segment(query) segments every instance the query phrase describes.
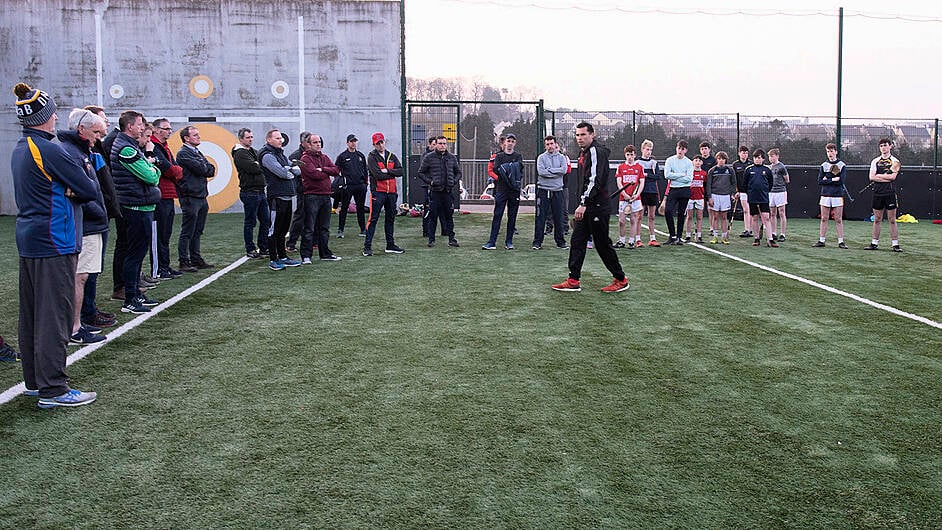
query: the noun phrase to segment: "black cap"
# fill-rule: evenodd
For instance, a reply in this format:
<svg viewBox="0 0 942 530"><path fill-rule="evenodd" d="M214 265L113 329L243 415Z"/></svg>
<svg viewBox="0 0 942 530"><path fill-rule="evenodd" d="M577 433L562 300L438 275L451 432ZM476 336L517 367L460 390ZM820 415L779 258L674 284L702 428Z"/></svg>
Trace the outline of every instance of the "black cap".
<svg viewBox="0 0 942 530"><path fill-rule="evenodd" d="M358 138L353 134L349 134L346 139L347 142L356 141L358 141Z"/></svg>
<svg viewBox="0 0 942 530"><path fill-rule="evenodd" d="M509 139L512 138L512 139L516 140L516 138L515 134L511 133L509 133L505 135L505 139Z"/></svg>

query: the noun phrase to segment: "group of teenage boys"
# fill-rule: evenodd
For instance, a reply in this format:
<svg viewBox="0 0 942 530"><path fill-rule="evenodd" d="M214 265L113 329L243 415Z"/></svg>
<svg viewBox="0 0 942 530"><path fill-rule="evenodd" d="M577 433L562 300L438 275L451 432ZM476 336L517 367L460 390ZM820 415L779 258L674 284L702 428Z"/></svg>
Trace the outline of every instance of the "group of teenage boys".
<svg viewBox="0 0 942 530"><path fill-rule="evenodd" d="M727 153L720 151L713 157L709 142L699 144L700 153L691 160L686 157L688 145L684 140L677 142L675 155L665 161L664 176L669 181L664 197L660 198L657 186L657 162L650 157L654 145L646 139L642 144L640 159L633 144L624 148L625 160L616 170L616 184L619 190L619 238L614 248L640 248L644 245L641 233L642 217L646 210L650 246L659 247L655 232L655 210L661 205L669 233L666 245L682 245L686 242L704 243L702 236L703 210L708 209L711 244L729 244L729 225L737 207L741 203L745 228L740 237L753 238L752 246L760 246L763 233L768 247L777 248L779 242L786 241L789 173L781 161L779 149L755 149L749 164L749 148L739 147L739 159L730 165ZM873 188L873 238L866 250L877 250L884 215L890 223L892 251L899 252L895 181L900 168L899 160L891 154L892 142L885 137L879 141L880 155L871 162L869 179ZM824 247L830 218L835 220L838 248L848 249L843 236L843 198L845 191L846 164L839 160L836 144L829 143L826 147L827 160L820 165L817 182L820 187L820 238L811 246Z"/></svg>

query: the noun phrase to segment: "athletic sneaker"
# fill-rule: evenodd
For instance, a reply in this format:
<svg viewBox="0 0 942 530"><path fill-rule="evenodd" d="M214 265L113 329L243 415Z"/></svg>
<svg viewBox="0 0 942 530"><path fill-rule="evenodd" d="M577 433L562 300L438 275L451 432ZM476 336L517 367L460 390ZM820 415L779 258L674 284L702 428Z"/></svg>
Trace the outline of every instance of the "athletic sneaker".
<svg viewBox="0 0 942 530"><path fill-rule="evenodd" d="M559 291L570 292L576 292L581 291L580 281L568 278L563 282L558 284L552 285L552 289Z"/></svg>
<svg viewBox="0 0 942 530"><path fill-rule="evenodd" d="M714 237L711 238L710 243L710 244L714 244L714 245L718 243L718 238L714 236Z"/></svg>
<svg viewBox="0 0 942 530"><path fill-rule="evenodd" d="M541 245L539 245L535 244L531 246L532 251L533 250L540 250L542 249Z"/></svg>
<svg viewBox="0 0 942 530"><path fill-rule="evenodd" d="M659 247L662 245L656 240L651 240L648 244L648 246L653 247Z"/></svg>
<svg viewBox="0 0 942 530"><path fill-rule="evenodd" d="M301 260L301 264L304 265L308 265L312 264L312 262L311 258L307 257L305 257Z"/></svg>
<svg viewBox="0 0 942 530"><path fill-rule="evenodd" d="M344 231L342 230L338 230L337 234L337 238L341 238L340 239L344 238Z"/></svg>
<svg viewBox="0 0 942 530"><path fill-rule="evenodd" d="M613 245L613 248L625 248L626 246L625 242L619 241Z"/></svg>
<svg viewBox="0 0 942 530"><path fill-rule="evenodd" d="M322 261L338 261L342 260L342 258L338 256L331 254L328 255L319 259Z"/></svg>
<svg viewBox="0 0 942 530"><path fill-rule="evenodd" d="M121 312L125 313L140 314L145 314L151 312L150 308L147 307L140 303L140 301L136 298L126 303L121 307Z"/></svg>
<svg viewBox="0 0 942 530"><path fill-rule="evenodd" d="M892 251L895 252L903 252L903 251L900 246L901 245L893 245L892 247Z"/></svg>
<svg viewBox="0 0 942 530"><path fill-rule="evenodd" d="M594 249L594 242L590 240L590 241L587 242L587 249Z"/></svg>
<svg viewBox="0 0 942 530"><path fill-rule="evenodd" d="M490 243L487 243L481 246L482 250L496 250L496 246L495 245Z"/></svg>
<svg viewBox="0 0 942 530"><path fill-rule="evenodd" d="M20 358L19 353L14 349L4 342L0 343L0 362L19 362Z"/></svg>
<svg viewBox="0 0 942 530"><path fill-rule="evenodd" d="M812 247L817 248L825 247L826 246L824 242L820 241L816 241L812 246Z"/></svg>
<svg viewBox="0 0 942 530"><path fill-rule="evenodd" d="M452 238L450 240L449 238L448 246L453 247L460 247L459 243L456 239Z"/></svg>
<svg viewBox="0 0 942 530"><path fill-rule="evenodd" d="M387 245L386 250L385 248L385 253L401 254L404 253L404 249L394 244L390 245Z"/></svg>
<svg viewBox="0 0 942 530"><path fill-rule="evenodd" d="M721 242L725 245L729 245L730 243L728 238L723 238Z"/></svg>
<svg viewBox="0 0 942 530"><path fill-rule="evenodd" d="M269 264L269 268L274 271L280 271L285 269L287 267L279 260L275 261L270 261Z"/></svg>
<svg viewBox="0 0 942 530"><path fill-rule="evenodd" d="M760 247L760 240L757 238L755 238L753 244L752 242L752 246L758 247L759 245Z"/></svg>
<svg viewBox="0 0 942 530"><path fill-rule="evenodd" d="M838 248L844 249L848 249L849 247L844 243L846 242L839 242L838 244Z"/></svg>
<svg viewBox="0 0 942 530"><path fill-rule="evenodd" d="M688 235L686 237L685 235L684 241L688 243L691 242L691 237L692 236Z"/></svg>
<svg viewBox="0 0 942 530"><path fill-rule="evenodd" d="M611 292L611 293L624 291L629 289L629 282L626 276L623 280L613 279L613 282L609 285L601 289L602 292Z"/></svg>
<svg viewBox="0 0 942 530"><path fill-rule="evenodd" d="M38 397L39 395L39 390L37 389L30 389L26 388L23 393L23 396L30 397Z"/></svg>
<svg viewBox="0 0 942 530"><path fill-rule="evenodd" d="M373 255L371 248L364 248L362 252L362 255L365 257L369 257Z"/></svg>
<svg viewBox="0 0 942 530"><path fill-rule="evenodd" d="M515 247L514 247L513 243L506 243L505 245L505 249L508 250L514 250Z"/></svg>
<svg viewBox="0 0 942 530"><path fill-rule="evenodd" d="M753 237L753 235L751 231L745 230L740 234L739 238L749 238Z"/></svg>
<svg viewBox="0 0 942 530"><path fill-rule="evenodd" d="M872 243L865 247L864 246L864 250L878 250L878 245L876 244Z"/></svg>
<svg viewBox="0 0 942 530"><path fill-rule="evenodd" d="M279 260L281 264L285 266L286 267L296 267L301 265L302 263L301 261L290 258L284 258L280 260Z"/></svg>
<svg viewBox="0 0 942 530"><path fill-rule="evenodd" d="M77 345L90 344L104 341L107 338L103 335L94 334L83 325L78 331L70 336L69 345Z"/></svg>
<svg viewBox="0 0 942 530"><path fill-rule="evenodd" d="M700 238L699 235L696 240L696 243L701 244L705 243L704 242L704 241L701 236Z"/></svg>
<svg viewBox="0 0 942 530"><path fill-rule="evenodd" d="M775 240L774 239L770 239L769 241L768 239L768 246L772 248L779 248L779 246Z"/></svg>
<svg viewBox="0 0 942 530"><path fill-rule="evenodd" d="M564 250L569 249L569 248L568 244L564 243L561 245L557 245L557 248L560 249Z"/></svg>
<svg viewBox="0 0 942 530"><path fill-rule="evenodd" d="M633 249L635 248L635 244L634 242L630 242L624 247L628 249Z"/></svg>
<svg viewBox="0 0 942 530"><path fill-rule="evenodd" d="M778 237L778 241L781 242L782 242L786 241L786 237L785 234L780 234Z"/></svg>
<svg viewBox="0 0 942 530"><path fill-rule="evenodd" d="M38 407L45 409L53 408L62 406L67 407L75 407L89 404L93 402L98 398L96 392L83 392L76 389L72 389L67 392L59 396L51 398L40 398L38 402Z"/></svg>

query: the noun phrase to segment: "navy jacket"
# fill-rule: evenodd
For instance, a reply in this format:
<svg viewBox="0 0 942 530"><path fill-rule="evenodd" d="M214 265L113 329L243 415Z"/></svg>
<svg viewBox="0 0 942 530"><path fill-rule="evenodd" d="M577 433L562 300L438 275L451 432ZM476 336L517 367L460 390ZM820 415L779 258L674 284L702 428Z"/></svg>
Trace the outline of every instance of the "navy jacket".
<svg viewBox="0 0 942 530"><path fill-rule="evenodd" d="M182 167L182 177L178 183L178 195L196 198L206 198L208 194L208 181L215 173L215 167L207 160L205 156L194 147L184 144L178 151L176 157L176 163Z"/></svg>
<svg viewBox="0 0 942 530"><path fill-rule="evenodd" d="M754 203L758 204L762 203L769 204L769 192L771 188L773 180L773 175L771 169L767 166L754 164L747 167L744 171L744 180L747 188L748 200L750 204Z"/></svg>
<svg viewBox="0 0 942 530"><path fill-rule="evenodd" d="M368 179L368 173L366 157L359 151L350 152L349 150L345 150L336 157L335 164L339 169L345 181L345 185L349 187L365 186Z"/></svg>
<svg viewBox="0 0 942 530"><path fill-rule="evenodd" d="M22 135L13 150L11 158L11 167L18 211L16 222L16 239L19 255L24 258L45 258L79 253L81 249L82 212L79 204L94 200L98 196L96 188L82 166L59 145L52 142L54 135L34 128L24 128ZM65 196L69 189L71 197Z"/></svg>
<svg viewBox="0 0 942 530"><path fill-rule="evenodd" d="M103 160L98 153L92 153L87 141L79 137L77 131L68 130L58 132L58 137L64 150L81 164L89 178L94 184L97 194L96 199L82 204L82 236L104 233L109 230L109 220L100 186L97 177L96 165L103 164Z"/></svg>
<svg viewBox="0 0 942 530"><path fill-rule="evenodd" d="M419 171L419 178L429 186L432 191L444 191L451 192L454 187L457 186L462 177L459 163L455 155L447 151L439 154L436 150L426 154L422 159Z"/></svg>

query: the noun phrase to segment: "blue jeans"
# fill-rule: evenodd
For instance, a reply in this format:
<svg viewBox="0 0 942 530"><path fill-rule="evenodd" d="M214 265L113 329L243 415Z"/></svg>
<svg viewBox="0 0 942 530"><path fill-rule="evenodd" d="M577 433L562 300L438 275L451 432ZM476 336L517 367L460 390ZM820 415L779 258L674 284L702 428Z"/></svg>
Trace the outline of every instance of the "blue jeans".
<svg viewBox="0 0 942 530"><path fill-rule="evenodd" d="M394 225L396 214L396 209L397 193L372 192L372 197L369 222L367 227L364 248L368 249L371 248L381 209L385 210L385 223L384 228L387 248L394 245Z"/></svg>
<svg viewBox="0 0 942 530"><path fill-rule="evenodd" d="M519 198L520 192L502 186L497 188L495 199L495 205L488 245L495 245L505 208L506 207L508 216L505 243L508 245L512 244L517 214L519 206Z"/></svg>
<svg viewBox="0 0 942 530"><path fill-rule="evenodd" d="M270 214L266 195L264 191L242 191L239 198L243 204L244 218L243 235L246 253L249 253L257 249L260 253L268 254L268 234L270 226ZM257 220L258 224L257 247L253 240L253 233Z"/></svg>
<svg viewBox="0 0 942 530"><path fill-rule="evenodd" d="M154 211L140 211L122 207L122 215L126 225L127 233L127 252L123 265L123 270L125 297L125 303L129 302L139 295L138 286L142 263L150 248L152 237L152 223L154 215Z"/></svg>
<svg viewBox="0 0 942 530"><path fill-rule="evenodd" d="M208 200L204 198L181 196L179 198L183 218L178 243L178 256L181 261L200 260L202 257L200 251L200 241L204 230L208 212Z"/></svg>
<svg viewBox="0 0 942 530"><path fill-rule="evenodd" d="M542 246L544 238L546 220L548 215L548 211L551 211L553 225L561 228L553 233L557 246L565 246L563 213L564 207L564 190L552 191L538 188L536 202L536 216L533 246Z"/></svg>

